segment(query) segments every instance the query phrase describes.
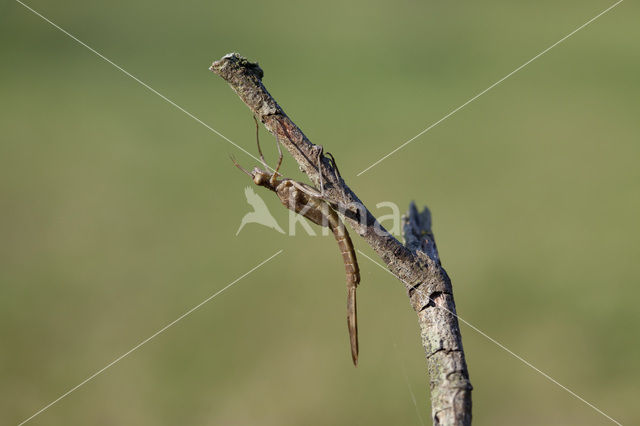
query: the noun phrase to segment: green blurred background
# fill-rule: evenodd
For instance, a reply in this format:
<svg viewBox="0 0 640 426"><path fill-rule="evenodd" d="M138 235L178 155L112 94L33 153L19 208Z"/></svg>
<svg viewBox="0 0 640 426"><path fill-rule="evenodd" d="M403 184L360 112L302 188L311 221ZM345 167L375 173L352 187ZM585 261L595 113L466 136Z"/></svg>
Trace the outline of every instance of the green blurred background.
<svg viewBox="0 0 640 426"><path fill-rule="evenodd" d="M628 0L367 173L357 173L612 4L605 1L538 2L330 1L153 2L148 0L47 2L32 0L28 4L249 151L255 152L251 113L224 82L207 69L212 61L233 50L261 63L268 89L311 139L336 155L344 178L368 205L390 200L405 209L411 199L431 207L440 255L453 281L459 315L624 424L639 424L639 311L640 121L638 5ZM279 256L31 421L35 425L326 425L429 425L427 378L416 320L401 284L361 255L362 282L359 293L361 362L357 370L350 363L346 325L343 267L332 237L286 236L255 224L234 235L242 217L249 209L242 190L251 182L231 166L229 153L250 168L255 161L14 1L0 5L0 239L0 423L15 425L280 249ZM611 422L463 324L463 337L472 381L475 424L598 425ZM272 195L258 190L284 228L288 214ZM275 159L272 139L263 132L268 159ZM300 177L289 156L284 171ZM356 236L356 247L373 255Z"/></svg>

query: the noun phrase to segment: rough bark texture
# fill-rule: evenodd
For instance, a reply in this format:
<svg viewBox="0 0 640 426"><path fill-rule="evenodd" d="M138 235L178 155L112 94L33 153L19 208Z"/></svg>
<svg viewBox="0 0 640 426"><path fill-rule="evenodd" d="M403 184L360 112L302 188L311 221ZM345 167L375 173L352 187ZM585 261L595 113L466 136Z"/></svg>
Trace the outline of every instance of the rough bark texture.
<svg viewBox="0 0 640 426"><path fill-rule="evenodd" d="M431 293L428 297L420 288L416 290L426 299L426 305L417 311L421 333L421 338L425 350L430 381L433 424L471 424L471 384L469 379L455 307L450 279L441 264L431 227L431 215L427 207L420 213L412 201L408 213L403 219L403 232L407 248L413 252L416 257L427 264L432 278L442 283L445 291Z"/></svg>
<svg viewBox="0 0 640 426"><path fill-rule="evenodd" d="M288 117L262 84L263 72L257 63L253 63L234 52L213 63L210 69L225 80L254 114L287 150L314 184L318 187L322 179L327 200L337 204L358 207L359 216L365 219L358 221L356 217L347 215L346 221L372 248L381 258L390 270L405 286L412 306L418 315L422 342L425 349L430 380L432 413L433 422L437 425L469 425L471 421L471 386L462 347L461 336L456 316L451 283L440 263L431 228L431 221L428 209L419 214L413 203L404 221L405 246L383 228L356 195L336 173L328 159L324 157L318 171L317 157L322 147L311 143L303 133Z"/></svg>

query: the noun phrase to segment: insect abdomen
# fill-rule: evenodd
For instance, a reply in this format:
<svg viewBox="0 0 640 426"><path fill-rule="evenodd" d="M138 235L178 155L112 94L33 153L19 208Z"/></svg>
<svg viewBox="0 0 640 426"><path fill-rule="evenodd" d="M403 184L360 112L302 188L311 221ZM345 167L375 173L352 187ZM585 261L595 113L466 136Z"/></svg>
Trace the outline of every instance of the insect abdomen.
<svg viewBox="0 0 640 426"><path fill-rule="evenodd" d="M336 215L334 220L330 220L330 226L333 232L339 247L343 260L348 284L352 284L355 288L360 281L359 269L353 244L347 231L346 230L344 225Z"/></svg>

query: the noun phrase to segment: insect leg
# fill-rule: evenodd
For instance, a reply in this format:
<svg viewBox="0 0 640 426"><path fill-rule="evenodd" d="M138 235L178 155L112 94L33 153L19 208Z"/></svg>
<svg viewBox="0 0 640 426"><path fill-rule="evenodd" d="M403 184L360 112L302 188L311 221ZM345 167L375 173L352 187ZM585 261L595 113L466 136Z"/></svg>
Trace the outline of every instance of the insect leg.
<svg viewBox="0 0 640 426"><path fill-rule="evenodd" d="M255 123L256 135L257 146L259 154L260 159L266 170L268 171L269 167L266 162L263 155L260 144L259 139L259 127L258 122L254 114L253 119Z"/></svg>
<svg viewBox="0 0 640 426"><path fill-rule="evenodd" d="M331 153L327 152L326 155L330 157L331 162L333 169L334 167L336 177L338 180L339 181L342 179L338 168L335 159Z"/></svg>
<svg viewBox="0 0 640 426"><path fill-rule="evenodd" d="M311 197L316 199L320 199L327 203L332 209L354 220L359 220L360 211L353 212L350 208L342 203L337 203L326 199L325 196L316 189L308 185L293 180L289 180L290 184L307 195Z"/></svg>
<svg viewBox="0 0 640 426"><path fill-rule="evenodd" d="M324 194L324 190L323 181L324 181L322 173L322 164L323 150L324 150L323 146L319 145L318 144L319 148L317 162L317 168L319 176L320 182L320 192L323 196Z"/></svg>
<svg viewBox="0 0 640 426"><path fill-rule="evenodd" d="M297 181L291 180L291 185L292 185L297 189L303 192L313 198L320 199L324 199L323 194L313 187L310 186Z"/></svg>
<svg viewBox="0 0 640 426"><path fill-rule="evenodd" d="M278 158L278 162L275 170L274 173L271 178L270 181L271 184L274 185L277 177L279 173L278 172L283 160L283 155L281 147L279 142L278 141L277 137L275 138L279 156Z"/></svg>

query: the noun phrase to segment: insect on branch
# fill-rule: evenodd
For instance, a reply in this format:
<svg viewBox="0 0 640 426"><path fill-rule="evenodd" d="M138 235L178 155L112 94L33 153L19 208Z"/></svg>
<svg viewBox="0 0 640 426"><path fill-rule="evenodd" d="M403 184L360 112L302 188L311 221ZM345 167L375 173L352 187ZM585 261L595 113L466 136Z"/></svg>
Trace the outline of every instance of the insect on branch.
<svg viewBox="0 0 640 426"><path fill-rule="evenodd" d="M412 203L405 220L404 234L407 245L402 244L380 224L338 173L334 158L323 154L323 147L313 144L285 113L263 85L264 72L259 66L236 53L231 53L214 62L209 69L225 80L252 112L286 149L317 188L322 188L322 199L333 207L337 206L358 214L346 215L345 221L376 253L404 286L417 317L430 380L431 412L434 425L471 425L471 387L462 344L462 339L456 315L450 314L456 312L451 282L440 261L431 229L431 218L427 209L420 213ZM248 172L257 184L255 176ZM436 305L446 308L437 310Z"/></svg>

